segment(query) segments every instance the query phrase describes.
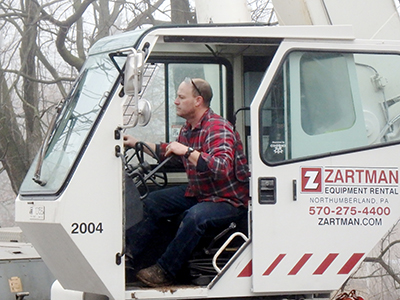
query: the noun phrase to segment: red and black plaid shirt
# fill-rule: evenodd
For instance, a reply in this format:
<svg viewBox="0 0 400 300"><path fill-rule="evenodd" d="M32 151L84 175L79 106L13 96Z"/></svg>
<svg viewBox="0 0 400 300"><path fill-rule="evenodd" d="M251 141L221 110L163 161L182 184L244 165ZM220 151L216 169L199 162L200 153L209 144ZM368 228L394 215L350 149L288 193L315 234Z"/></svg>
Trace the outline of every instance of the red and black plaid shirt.
<svg viewBox="0 0 400 300"><path fill-rule="evenodd" d="M182 129L178 137L177 141L193 148L201 153L200 162L204 168L200 168L195 166L182 156L182 160L188 176L189 185L184 196L191 197L196 197L199 202L206 201L220 202L224 201L232 204L237 207L242 205L247 206L249 199L249 186L248 181L250 174L248 168L246 156L244 155L242 143L238 134L234 132L232 124L209 109L207 110L202 118L193 130L188 122ZM159 148L161 157L164 157L167 144L163 143Z"/></svg>

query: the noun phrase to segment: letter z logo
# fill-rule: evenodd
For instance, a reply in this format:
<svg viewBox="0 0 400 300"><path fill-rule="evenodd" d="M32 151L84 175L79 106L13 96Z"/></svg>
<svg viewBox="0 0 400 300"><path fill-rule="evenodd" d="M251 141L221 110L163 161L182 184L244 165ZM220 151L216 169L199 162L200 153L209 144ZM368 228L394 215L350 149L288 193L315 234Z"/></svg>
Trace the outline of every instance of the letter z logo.
<svg viewBox="0 0 400 300"><path fill-rule="evenodd" d="M301 192L310 193L321 193L322 191L322 168L312 168L309 167L305 168L301 168Z"/></svg>

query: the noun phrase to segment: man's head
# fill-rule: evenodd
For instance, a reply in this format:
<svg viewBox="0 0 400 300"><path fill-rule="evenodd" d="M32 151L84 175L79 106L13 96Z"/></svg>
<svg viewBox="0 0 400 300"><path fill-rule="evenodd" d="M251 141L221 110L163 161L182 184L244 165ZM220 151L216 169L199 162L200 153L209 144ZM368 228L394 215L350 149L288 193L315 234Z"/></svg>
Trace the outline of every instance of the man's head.
<svg viewBox="0 0 400 300"><path fill-rule="evenodd" d="M211 87L208 82L202 79L198 78L193 79L187 78L179 85L177 93L177 97L174 102L176 106L177 115L182 117L186 119L190 122L195 120L204 113L205 110L209 108L212 95L212 91Z"/></svg>
<svg viewBox="0 0 400 300"><path fill-rule="evenodd" d="M199 78L193 78L195 79L187 78L186 77L185 82L190 83L192 84L192 88L193 96L201 96L204 100L204 104L208 107L210 106L211 98L212 100L213 94L212 89L209 83L203 79Z"/></svg>

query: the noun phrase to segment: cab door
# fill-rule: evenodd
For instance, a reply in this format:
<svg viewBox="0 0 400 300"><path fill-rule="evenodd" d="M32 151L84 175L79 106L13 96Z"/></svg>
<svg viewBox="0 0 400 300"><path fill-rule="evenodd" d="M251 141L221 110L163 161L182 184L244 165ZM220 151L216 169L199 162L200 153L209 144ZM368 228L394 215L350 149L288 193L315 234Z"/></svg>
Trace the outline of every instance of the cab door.
<svg viewBox="0 0 400 300"><path fill-rule="evenodd" d="M253 292L289 293L294 292L320 292L338 289L397 220L400 212L399 191L399 151L400 87L396 78L400 78L400 57L395 45L382 45L360 42L327 43L286 41L282 43L275 56L251 105L252 155L252 205L253 209L252 232L253 249L252 272Z"/></svg>
<svg viewBox="0 0 400 300"><path fill-rule="evenodd" d="M122 147L122 139L116 130L122 123L122 105L124 98L119 97L121 89L118 80L119 74L106 52L89 56L75 85L56 118L54 125L49 131L49 137L42 150L28 172L16 201L16 221L60 284L64 289L84 292L88 295L93 294L106 296L110 299L122 299L125 291L123 254L124 250L123 232L122 163L119 157Z"/></svg>

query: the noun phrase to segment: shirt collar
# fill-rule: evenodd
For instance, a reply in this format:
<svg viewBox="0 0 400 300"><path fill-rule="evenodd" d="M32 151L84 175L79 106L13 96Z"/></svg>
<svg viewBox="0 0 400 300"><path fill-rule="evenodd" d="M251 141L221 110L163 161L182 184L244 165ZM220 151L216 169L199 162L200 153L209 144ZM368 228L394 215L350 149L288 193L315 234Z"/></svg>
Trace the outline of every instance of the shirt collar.
<svg viewBox="0 0 400 300"><path fill-rule="evenodd" d="M200 129L204 120L208 119L210 114L213 113L212 109L210 108L208 108L204 113L197 124L196 125L192 130ZM187 130L187 131L191 129L191 125L186 121L185 130Z"/></svg>

